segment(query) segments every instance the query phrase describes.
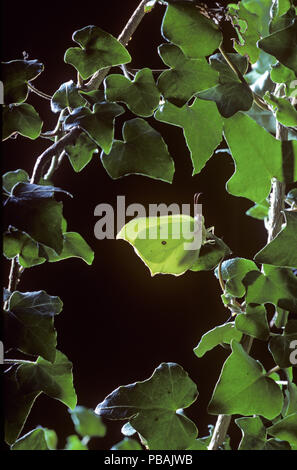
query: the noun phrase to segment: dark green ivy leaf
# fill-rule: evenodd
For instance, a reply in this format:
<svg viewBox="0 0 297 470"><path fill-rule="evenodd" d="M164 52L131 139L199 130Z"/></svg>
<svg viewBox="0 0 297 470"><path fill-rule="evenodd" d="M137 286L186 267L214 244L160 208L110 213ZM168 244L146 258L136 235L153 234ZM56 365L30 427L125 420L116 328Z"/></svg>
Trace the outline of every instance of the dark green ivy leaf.
<svg viewBox="0 0 297 470"><path fill-rule="evenodd" d="M4 325L6 338L7 348L15 348L29 355L38 355L51 362L54 362L56 354L57 336L54 327L54 316L60 313L62 309L62 302L58 297L50 296L45 291L29 292L22 293L15 290L9 300L8 311L4 311Z"/></svg>
<svg viewBox="0 0 297 470"><path fill-rule="evenodd" d="M222 137L223 121L214 104L210 103L205 103L197 99L191 106L185 105L181 108L177 107L169 102L162 104L156 112L154 116L157 120L182 127L187 145L189 149L193 166L193 175L199 173L204 167L206 163L212 156L216 147L220 144ZM210 121L212 126L212 131L209 133L209 125Z"/></svg>
<svg viewBox="0 0 297 470"><path fill-rule="evenodd" d="M51 110L56 113L61 111L66 108L77 108L85 105L86 101L80 93L78 88L76 84L71 80L70 81L63 83L55 93L52 97L51 102Z"/></svg>
<svg viewBox="0 0 297 470"><path fill-rule="evenodd" d="M235 422L242 432L242 438L238 448L238 450L263 450L266 440L266 430L260 417L256 416L257 417L245 417L236 419Z"/></svg>
<svg viewBox="0 0 297 470"><path fill-rule="evenodd" d="M243 283L244 278L248 272L258 269L256 265L252 260L241 258L233 258L223 262L221 268L221 272L223 280L226 281L225 288L227 293L235 297L243 297L245 294L245 287ZM216 269L215 274L218 278L218 269Z"/></svg>
<svg viewBox="0 0 297 470"><path fill-rule="evenodd" d="M207 271L215 269L219 263L223 258L232 253L229 247L225 244L223 240L219 238L212 234L209 238L213 243L206 243L202 245L199 254L197 261L191 266L190 271L202 271L207 270Z"/></svg>
<svg viewBox="0 0 297 470"><path fill-rule="evenodd" d="M75 127L79 126L87 133L88 137L94 141L96 145L100 146L107 154L109 153L112 145L114 133L114 121L115 117L123 113L124 109L119 104L103 102L101 103L96 103L93 107L92 111L85 107L76 108L66 119L64 125L65 130L69 130Z"/></svg>
<svg viewBox="0 0 297 470"><path fill-rule="evenodd" d="M174 363L162 363L154 372L150 378L142 382L138 382L125 386L121 386L105 398L105 400L97 406L96 413L105 418L121 420L128 419L133 427L146 441L150 450L171 450L185 449L191 445L197 435L197 429L193 422L183 414L176 411L191 405L197 398L197 388L182 367Z"/></svg>
<svg viewBox="0 0 297 470"><path fill-rule="evenodd" d="M95 26L91 25L78 30L74 32L72 38L76 42L82 47L69 48L65 53L64 61L72 65L76 68L83 79L87 79L97 71L103 68L127 63L131 61L131 56L122 44L110 34Z"/></svg>
<svg viewBox="0 0 297 470"><path fill-rule="evenodd" d="M54 249L57 253L61 253L63 246L63 240L61 224L62 224L62 203L55 201L52 197L55 192L66 192L58 188L52 187L20 182L13 187L12 194L6 202L5 212L10 224L16 228L27 233L37 242L42 243Z"/></svg>
<svg viewBox="0 0 297 470"><path fill-rule="evenodd" d="M297 320L288 320L282 335L276 335L271 338L269 342L269 349L277 365L278 365L282 368L287 368L297 364L292 364L291 356L292 350L292 344L297 345Z"/></svg>
<svg viewBox="0 0 297 470"><path fill-rule="evenodd" d="M286 220L286 225L274 239L256 254L254 258L257 263L270 264L275 266L297 268L297 249L296 251L297 243L297 212L286 210L284 213Z"/></svg>
<svg viewBox="0 0 297 470"><path fill-rule="evenodd" d="M194 94L202 90L209 88L217 83L218 76L217 72L210 67L205 58L193 59L186 57L180 48L172 44L161 44L158 49L159 54L166 65L170 67L170 70L166 70L162 72L158 79L158 86L162 94L167 100L180 107L184 105Z"/></svg>
<svg viewBox="0 0 297 470"><path fill-rule="evenodd" d="M158 105L160 100L160 93L157 88L153 76L152 71L147 68L139 70L132 81L120 74L112 74L107 77L104 82L105 90L105 94L107 101L117 101L124 102L127 106L134 114L145 117L151 116Z"/></svg>
<svg viewBox="0 0 297 470"><path fill-rule="evenodd" d="M33 107L33 106L27 103L21 103L23 104L15 105L3 106L2 111L3 124L2 131L2 139L3 141L15 134L19 134L25 137L27 137L33 140L39 137L43 123L41 120L39 115Z"/></svg>
<svg viewBox="0 0 297 470"><path fill-rule="evenodd" d="M222 39L222 35L217 26L209 19L202 15L195 5L183 2L176 2L168 4L163 21L161 31L163 36L172 43L179 46L187 57L192 58L199 58L207 56L214 52L220 45Z"/></svg>
<svg viewBox="0 0 297 470"><path fill-rule="evenodd" d="M284 29L282 29L262 39L258 42L258 46L266 52L274 56L278 59L280 63L291 69L297 74L297 19L295 19L292 25Z"/></svg>
<svg viewBox="0 0 297 470"><path fill-rule="evenodd" d="M210 57L210 64L213 69L219 72L219 77L218 84L212 88L200 92L196 95L201 99L215 101L219 111L223 117L228 118L234 115L238 111L248 111L251 107L253 103L253 95L251 89L245 84L241 82L236 74L231 69L221 54L216 54ZM243 75L247 69L248 63L246 57L243 57L238 54L229 53L227 54L229 58L238 68Z"/></svg>
<svg viewBox="0 0 297 470"><path fill-rule="evenodd" d="M125 437L124 439L111 447L111 450L122 450L126 451L137 450L142 450L142 448L138 441Z"/></svg>
<svg viewBox="0 0 297 470"><path fill-rule="evenodd" d="M28 95L28 82L36 78L44 69L44 65L36 60L15 60L8 62L3 62L1 65L2 78L4 91L4 104L7 105L14 103L21 103L25 101Z"/></svg>
<svg viewBox="0 0 297 470"><path fill-rule="evenodd" d="M148 124L147 122L140 118L136 118L124 123L123 130L123 135L124 141L114 140L109 156L104 152L101 153L101 159L104 167L111 178L116 179L129 174L140 174L155 179L159 179L166 182L172 182L174 170L174 163L168 151L167 146L159 133Z"/></svg>
<svg viewBox="0 0 297 470"><path fill-rule="evenodd" d="M76 141L74 145L70 145L66 146L65 151L73 168L75 172L80 172L91 160L94 154L98 152L98 148L92 139L90 139L86 133L81 133Z"/></svg>
<svg viewBox="0 0 297 470"><path fill-rule="evenodd" d="M58 400L73 409L76 405L76 395L73 387L72 368L72 364L65 355L57 350L55 362L53 364L39 357L35 363L26 363L10 368L5 374L4 388L5 392L6 415L5 434L5 439L8 444L13 444L18 437L24 425L28 415L37 397L43 392L49 396Z"/></svg>

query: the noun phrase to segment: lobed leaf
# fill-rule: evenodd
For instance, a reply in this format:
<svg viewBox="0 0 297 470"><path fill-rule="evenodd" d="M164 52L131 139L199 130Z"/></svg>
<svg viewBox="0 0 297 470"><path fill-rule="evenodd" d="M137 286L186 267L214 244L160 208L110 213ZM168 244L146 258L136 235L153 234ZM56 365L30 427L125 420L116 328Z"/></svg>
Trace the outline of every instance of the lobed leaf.
<svg viewBox="0 0 297 470"><path fill-rule="evenodd" d="M197 398L197 388L182 367L174 363L161 363L150 378L142 382L138 382L125 386L121 386L105 398L105 400L97 406L96 413L105 418L112 419L129 419L130 423L145 440L150 450L173 449L186 449L193 442L197 435L197 429L193 422L177 411L191 405Z"/></svg>
<svg viewBox="0 0 297 470"><path fill-rule="evenodd" d="M111 178L115 179L132 174L138 174L171 183L173 178L174 168L174 163L168 151L167 146L162 138L162 136L145 121L140 118L136 118L124 123L123 130L123 135L124 141L114 140L111 150L108 156L103 150L101 156L101 160L104 167Z"/></svg>

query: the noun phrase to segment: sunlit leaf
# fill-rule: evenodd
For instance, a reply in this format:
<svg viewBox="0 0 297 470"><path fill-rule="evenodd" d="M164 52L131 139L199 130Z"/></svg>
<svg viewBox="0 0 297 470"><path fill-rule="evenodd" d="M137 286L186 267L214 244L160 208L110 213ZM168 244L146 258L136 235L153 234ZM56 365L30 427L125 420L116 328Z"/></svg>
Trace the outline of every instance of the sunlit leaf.
<svg viewBox="0 0 297 470"><path fill-rule="evenodd" d="M202 15L195 5L183 2L175 2L168 4L166 12L163 20L161 32L165 38L174 44L178 45L183 51L186 56L190 58L195 58L207 56L214 52L219 46L222 40L222 36L217 26L209 19Z"/></svg>
<svg viewBox="0 0 297 470"><path fill-rule="evenodd" d="M171 69L163 71L158 79L158 87L165 98L177 106L181 107L196 93L216 85L218 77L218 73L210 67L205 58L193 59L186 57L180 48L172 44L163 44L159 46L158 51L163 61Z"/></svg>
<svg viewBox="0 0 297 470"><path fill-rule="evenodd" d="M246 309L246 313L240 313L236 315L235 321L235 325L237 329L243 333L252 337L260 339L266 341L269 337L270 330L267 319L265 306L262 305L256 306L247 305Z"/></svg>
<svg viewBox="0 0 297 470"><path fill-rule="evenodd" d="M149 449L154 450L186 449L197 436L197 429L193 422L177 411L191 405L197 398L197 387L182 367L174 363L162 363L154 372L150 378L142 382L138 382L125 386L121 386L105 398L105 400L97 406L96 413L105 418L121 420L128 419L137 432L147 441Z"/></svg>
<svg viewBox="0 0 297 470"><path fill-rule="evenodd" d="M216 147L220 144L222 137L223 121L214 104L210 103L205 103L197 99L191 106L185 105L181 108L177 107L171 103L167 102L159 107L155 114L155 119L177 126L182 127L187 145L189 149L193 166L193 175L199 173L204 167L206 163L212 156ZM209 134L209 123L212 122L212 132Z"/></svg>
<svg viewBox="0 0 297 470"><path fill-rule="evenodd" d="M220 377L217 383L211 400L208 406L208 412L211 414L224 414L231 415L235 414L248 415L257 414L271 420L280 414L283 404L283 398L282 393L278 385L270 378L265 376L265 372L260 362L252 358L248 355L240 344L233 340L231 344L233 353L228 357L223 366Z"/></svg>
<svg viewBox="0 0 297 470"><path fill-rule="evenodd" d="M200 358L208 351L212 349L221 343L225 343L230 344L233 338L234 339L239 342L242 336L242 333L236 329L234 323L229 322L218 326L209 331L203 335L199 343L194 349L195 354Z"/></svg>
<svg viewBox="0 0 297 470"><path fill-rule="evenodd" d="M43 427L39 427L29 432L16 441L11 447L11 450L23 450L21 451L30 450L52 450L48 445L46 437L46 431ZM51 431L54 432L56 431Z"/></svg>
<svg viewBox="0 0 297 470"><path fill-rule="evenodd" d="M294 413L277 422L267 429L267 433L279 439L285 440L289 442L296 450L297 444L297 413Z"/></svg>
<svg viewBox="0 0 297 470"><path fill-rule="evenodd" d="M72 450L70 451L79 450L88 450L88 447L81 441L77 435L69 435L71 436L67 436L67 440L65 448L65 450Z"/></svg>

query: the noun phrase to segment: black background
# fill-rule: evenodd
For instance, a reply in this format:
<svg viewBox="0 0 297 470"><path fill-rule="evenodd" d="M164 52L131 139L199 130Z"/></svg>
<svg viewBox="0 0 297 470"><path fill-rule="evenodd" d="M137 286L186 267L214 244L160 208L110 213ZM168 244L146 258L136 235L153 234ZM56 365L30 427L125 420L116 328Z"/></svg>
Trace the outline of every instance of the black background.
<svg viewBox="0 0 297 470"><path fill-rule="evenodd" d="M60 296L64 304L63 312L57 317L55 323L58 333L58 347L74 363L74 380L78 398L78 404L93 408L118 386L146 379L161 362L173 361L181 364L198 386L199 398L186 412L197 423L200 437L209 433L206 425L215 423L216 417L207 415L206 408L228 350L218 347L199 359L192 353L203 333L226 320L229 314L220 301L221 290L213 272L189 272L180 277L161 275L151 277L149 271L126 242L111 240L96 240L93 230L95 224L94 209L97 204L107 202L116 207L116 195L126 195L126 205L135 202L143 203L147 209L149 203L192 203L194 192L202 192L203 212L207 226L215 226L215 233L225 241L236 256L251 258L266 242L266 233L262 223L245 215L245 211L252 205L248 200L231 196L225 191L225 184L234 172L234 165L230 156L221 153L214 156L200 174L192 177L192 167L181 129L160 123L150 118L149 123L161 133L175 162L175 177L172 185L140 176L131 176L113 181L106 173L97 154L81 173L75 174L66 158L54 178L54 184L74 194L74 199L64 199L64 214L68 222L69 231L78 231L95 251L95 260L91 268L78 258L27 269L22 277L19 291L46 290L48 294ZM29 59L37 59L45 64L45 70L34 83L36 87L49 94L53 94L62 82L77 78L75 69L63 62L65 49L74 45L71 38L73 31L93 23L117 37L139 1L104 0L100 1L68 2L55 0L47 3L37 1L15 2L4 0L3 4L2 29L2 60L22 59L23 50L29 54ZM157 53L157 46L165 41L160 34L160 26L165 6L157 5L153 12L146 16L129 44L133 67L164 67ZM39 425L55 429L59 437L59 448L64 446L66 436L73 433L73 424L64 405L43 395L36 401L22 434ZM47 147L48 141L41 139L34 141L20 137L3 144L3 171L22 168L31 173L37 156ZM122 438L120 431L122 423L108 421L106 438L91 440L90 447L94 449L107 449ZM31 94L28 102L35 105L44 121L43 131L54 128L57 116L50 112L49 102ZM121 123L135 116L128 112L117 120L116 137L121 139ZM231 428L232 442L236 443L240 435L234 424ZM265 355L262 358L265 368L273 367L273 359ZM261 345L255 342L252 353L256 358L261 350ZM224 46L231 51L232 43L229 39ZM9 267L7 262L3 275L7 276Z"/></svg>

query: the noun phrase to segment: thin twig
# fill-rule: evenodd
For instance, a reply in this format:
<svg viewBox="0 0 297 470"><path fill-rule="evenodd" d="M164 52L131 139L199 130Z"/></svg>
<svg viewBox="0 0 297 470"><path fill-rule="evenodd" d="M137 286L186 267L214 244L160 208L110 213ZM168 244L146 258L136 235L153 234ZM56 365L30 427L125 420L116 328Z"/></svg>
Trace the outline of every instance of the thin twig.
<svg viewBox="0 0 297 470"><path fill-rule="evenodd" d="M32 91L39 96L45 99L50 100L53 98L49 95L41 91L36 88L29 82L27 82L27 84L30 90Z"/></svg>
<svg viewBox="0 0 297 470"><path fill-rule="evenodd" d="M135 31L142 20L146 13L145 10L145 6L148 0L142 0L132 15L124 28L118 37L118 41L123 45L126 46L130 40ZM111 67L108 67L97 71L94 73L90 80L85 84L84 89L85 91L89 91L98 89L100 85L108 73Z"/></svg>

